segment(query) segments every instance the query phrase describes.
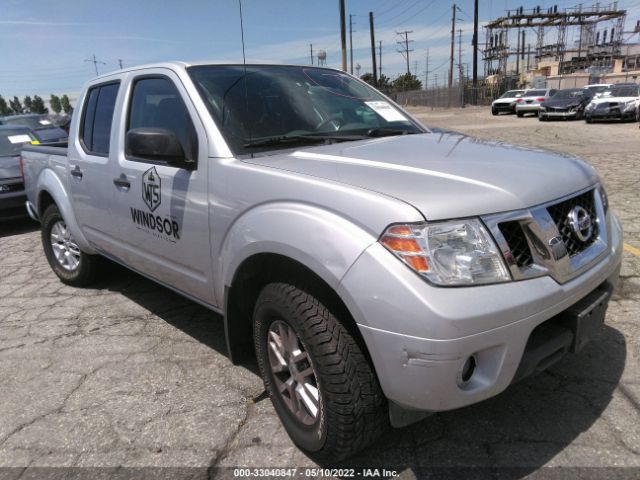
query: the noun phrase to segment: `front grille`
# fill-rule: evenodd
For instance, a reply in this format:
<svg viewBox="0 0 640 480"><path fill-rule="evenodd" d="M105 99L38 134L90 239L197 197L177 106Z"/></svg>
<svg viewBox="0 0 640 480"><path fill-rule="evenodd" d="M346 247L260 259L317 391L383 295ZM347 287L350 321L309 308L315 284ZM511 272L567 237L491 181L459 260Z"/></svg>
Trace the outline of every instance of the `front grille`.
<svg viewBox="0 0 640 480"><path fill-rule="evenodd" d="M592 190L585 193L548 207L547 210L556 225L569 254L571 257L580 253L586 249L595 242L599 234L597 219L598 218L595 206L594 191ZM571 228L569 218L569 212L576 206L580 206L586 210L591 217L593 228L592 235L587 241L583 242L576 237Z"/></svg>
<svg viewBox="0 0 640 480"><path fill-rule="evenodd" d="M533 258L522 227L518 221L511 221L507 222L499 223L499 228L506 241L518 267L522 268L533 264Z"/></svg>
<svg viewBox="0 0 640 480"><path fill-rule="evenodd" d="M22 183L17 183L15 184L8 184L0 185L0 194L5 193L11 193L21 191L25 190L24 189L24 184Z"/></svg>

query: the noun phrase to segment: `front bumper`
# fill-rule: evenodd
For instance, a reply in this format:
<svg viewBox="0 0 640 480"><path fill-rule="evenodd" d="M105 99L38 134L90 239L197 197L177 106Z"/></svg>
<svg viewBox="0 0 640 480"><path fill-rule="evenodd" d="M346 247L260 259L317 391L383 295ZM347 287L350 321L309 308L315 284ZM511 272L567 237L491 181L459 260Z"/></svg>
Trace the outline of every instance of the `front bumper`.
<svg viewBox="0 0 640 480"><path fill-rule="evenodd" d="M497 112L504 112L513 113L515 109L515 103L493 103L492 105L492 109Z"/></svg>
<svg viewBox="0 0 640 480"><path fill-rule="evenodd" d="M540 109L539 114L541 117L552 118L576 118L580 112L573 110L575 111L554 111L544 110Z"/></svg>
<svg viewBox="0 0 640 480"><path fill-rule="evenodd" d="M374 244L365 251L343 278L339 292L359 326L385 395L395 403L407 409L430 411L450 410L478 402L500 393L513 381L521 363L530 334L539 325L564 311L597 289L617 283L622 255L622 233L619 223L610 214L610 250L607 256L578 277L561 285L549 276L493 285L458 288L443 288L431 286L394 257L379 244ZM475 356L477 367L471 380L461 387L460 380L465 362L471 356Z"/></svg>
<svg viewBox="0 0 640 480"><path fill-rule="evenodd" d="M592 120L635 120L636 116L635 111L621 111L620 109L613 108L609 109L595 109L588 112L585 114Z"/></svg>

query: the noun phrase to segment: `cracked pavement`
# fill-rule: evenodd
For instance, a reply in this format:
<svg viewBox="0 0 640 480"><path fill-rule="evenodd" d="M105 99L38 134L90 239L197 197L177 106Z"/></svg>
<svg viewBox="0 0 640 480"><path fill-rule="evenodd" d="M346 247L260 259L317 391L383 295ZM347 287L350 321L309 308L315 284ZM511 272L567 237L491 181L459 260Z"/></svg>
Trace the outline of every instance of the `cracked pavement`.
<svg viewBox="0 0 640 480"><path fill-rule="evenodd" d="M23 467L224 467L228 466L299 467L316 465L291 443L263 392L262 382L253 369L232 365L227 358L221 317L121 267L107 266L103 280L92 289L76 289L62 285L50 270L43 254L37 225L24 221L0 225L0 468L0 478L16 478L25 473ZM455 411L437 414L417 424L392 432L347 465L391 467L409 479L425 467L518 467L522 477L546 466L577 467L640 467L640 258L625 250L621 284L610 305L607 322L599 337L580 354L568 357L547 372L521 382L493 399ZM442 111L415 108L410 110L425 124L460 131L482 138L543 147L581 156L597 167L608 189L611 206L623 219L626 244L640 249L640 135L637 124L586 125L582 122L545 122L512 116L492 117L486 108Z"/></svg>

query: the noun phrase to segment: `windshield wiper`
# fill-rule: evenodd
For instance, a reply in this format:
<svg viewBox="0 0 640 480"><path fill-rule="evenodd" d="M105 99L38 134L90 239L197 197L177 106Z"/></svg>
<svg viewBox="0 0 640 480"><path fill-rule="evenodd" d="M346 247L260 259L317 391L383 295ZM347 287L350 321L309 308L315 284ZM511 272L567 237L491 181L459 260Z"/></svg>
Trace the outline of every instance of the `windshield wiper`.
<svg viewBox="0 0 640 480"><path fill-rule="evenodd" d="M412 130L391 128L374 128L367 131L367 137L380 137L389 136L404 135L420 133Z"/></svg>
<svg viewBox="0 0 640 480"><path fill-rule="evenodd" d="M255 140L248 142L243 145L244 148L253 148L273 146L282 146L298 144L316 144L330 144L335 142L360 140L368 137L365 136L357 135L343 135L321 134L307 134L305 135L277 136Z"/></svg>

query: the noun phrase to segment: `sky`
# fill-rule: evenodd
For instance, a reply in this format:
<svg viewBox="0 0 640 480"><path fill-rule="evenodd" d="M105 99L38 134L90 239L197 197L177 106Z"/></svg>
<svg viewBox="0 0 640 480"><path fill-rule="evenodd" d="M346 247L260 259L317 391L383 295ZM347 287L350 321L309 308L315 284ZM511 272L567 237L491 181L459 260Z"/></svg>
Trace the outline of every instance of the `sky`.
<svg viewBox="0 0 640 480"><path fill-rule="evenodd" d="M118 69L120 60L125 67L168 60L186 60L242 61L239 0L0 0L0 95L7 97L39 94L47 98L52 93L78 93L85 82L95 76L95 66L101 74ZM429 49L429 84L441 83L447 74L450 44L451 0L346 0L348 46L348 15L354 15L353 52L354 64L361 64L360 74L371 71L368 12L373 10L377 42L382 39L382 73L392 78L406 71L406 61L398 51L399 31L410 31L410 69L424 81L427 49ZM327 65L338 69L341 65L338 0L242 0L246 61L310 64L310 48L327 51ZM563 8L576 6L577 1L559 0L479 0L480 26L488 20L504 15L507 9L557 6ZM457 29L462 29L463 64L471 62L471 47L473 0L458 0L459 11ZM629 10L625 30L631 30L640 16L640 0L620 0L618 6ZM632 41L640 41L639 35L624 35ZM481 27L480 43L485 40ZM100 63L92 63L93 54ZM481 59L478 71L482 73ZM584 6L592 5L582 0Z"/></svg>

